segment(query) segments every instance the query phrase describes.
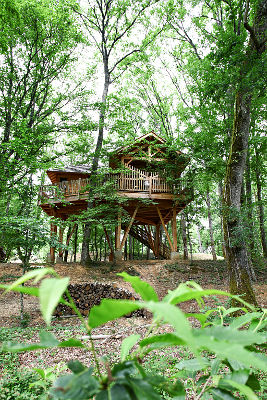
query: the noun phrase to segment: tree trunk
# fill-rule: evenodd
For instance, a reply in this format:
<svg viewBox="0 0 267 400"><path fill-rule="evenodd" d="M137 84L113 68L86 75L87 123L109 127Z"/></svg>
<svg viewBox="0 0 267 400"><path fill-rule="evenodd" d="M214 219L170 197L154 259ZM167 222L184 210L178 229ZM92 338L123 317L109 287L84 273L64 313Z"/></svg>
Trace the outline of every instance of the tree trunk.
<svg viewBox="0 0 267 400"><path fill-rule="evenodd" d="M181 214L181 222L180 220L181 226L182 237L183 245L183 249L184 249L183 253L183 257L186 261L188 258L188 251L187 240L186 227L186 223L184 215L184 214L183 210L180 214Z"/></svg>
<svg viewBox="0 0 267 400"><path fill-rule="evenodd" d="M224 239L223 224L223 218L222 205L223 191L222 182L220 182L218 186L218 190L220 201L221 210L220 217L221 232L222 248L223 256L225 260L226 258L226 252Z"/></svg>
<svg viewBox="0 0 267 400"><path fill-rule="evenodd" d="M213 226L211 214L210 198L209 194L209 190L207 190L206 196L206 200L208 212L209 230L211 246L213 261L215 261L217 260L215 248L213 230Z"/></svg>
<svg viewBox="0 0 267 400"><path fill-rule="evenodd" d="M257 193L258 211L259 220L260 236L263 253L263 255L266 259L267 255L267 250L266 237L264 223L264 211L262 199L262 188L259 170L258 165L258 154L256 150L256 170L255 172L256 178Z"/></svg>
<svg viewBox="0 0 267 400"><path fill-rule="evenodd" d="M201 238L200 232L199 225L196 225L196 229L198 237L199 245L199 251L200 253L204 253L204 251Z"/></svg>
<svg viewBox="0 0 267 400"><path fill-rule="evenodd" d="M247 17L248 9L246 9L244 17L244 26L250 33L250 39L246 59L242 66L241 71L239 87L235 97L234 123L231 138L231 144L226 173L223 197L223 226L229 275L230 293L235 294L242 295L242 298L252 304L258 305L256 299L251 283L249 275L249 266L245 242L242 236L243 227L240 216L241 196L241 190L246 161L250 126L250 111L253 92L253 85L248 86L248 75L251 71L254 65L256 58L260 58L265 49L266 45L267 11L267 0L263 0L258 4L253 27L250 27L247 22Z"/></svg>
<svg viewBox="0 0 267 400"><path fill-rule="evenodd" d="M75 229L74 244L74 257L73 261L76 262L77 251L77 247L78 231L78 222Z"/></svg>
<svg viewBox="0 0 267 400"><path fill-rule="evenodd" d="M131 235L127 236L129 237L129 260L133 260L133 239Z"/></svg>
<svg viewBox="0 0 267 400"><path fill-rule="evenodd" d="M104 70L104 74L105 78L101 104L100 109L99 118L98 137L93 161L92 165L91 176L94 177L98 168L100 153L102 149L103 141L104 125L105 121L106 109L107 98L110 82L110 76L108 68L108 55L103 55ZM83 232L83 238L81 258L81 264L86 265L91 262L89 251L90 231L90 223L86 222ZM93 201L89 198L87 209L89 210L93 208Z"/></svg>
<svg viewBox="0 0 267 400"><path fill-rule="evenodd" d="M68 250L66 249L64 253L64 262L67 262L68 256ZM71 226L69 226L67 233L67 243L69 238L70 237L71 231Z"/></svg>

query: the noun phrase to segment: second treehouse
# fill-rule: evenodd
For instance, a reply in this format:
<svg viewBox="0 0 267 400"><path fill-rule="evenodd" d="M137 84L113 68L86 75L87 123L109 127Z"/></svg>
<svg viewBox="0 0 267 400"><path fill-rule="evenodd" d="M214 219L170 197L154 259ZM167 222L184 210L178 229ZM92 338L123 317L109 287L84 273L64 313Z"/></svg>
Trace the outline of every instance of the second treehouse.
<svg viewBox="0 0 267 400"><path fill-rule="evenodd" d="M52 184L40 186L39 204L48 215L65 221L71 216L79 215L88 208L88 200L92 205L104 203L110 208L110 212L117 210L115 234L115 242L104 227L111 254L111 258L122 259L122 250L129 234L151 249L154 254L155 258L175 259L178 255L177 250L177 233L176 216L191 201L193 196L190 181L183 173L189 161L188 157L180 151L170 149L165 140L154 133L150 132L129 145L121 148L110 155L109 160L110 173L91 177L89 166L70 166L63 169L53 169L46 171ZM163 245L160 233L161 226L163 227L169 246ZM112 199L101 195L106 190L115 193ZM50 253L50 261L55 262L55 249L51 246ZM51 233L57 236L57 226L51 223ZM59 229L59 241L63 240L63 230ZM171 221L171 234L166 225ZM70 234L67 240L68 245L71 236ZM62 258L62 250L58 256ZM122 218L126 214L128 218Z"/></svg>

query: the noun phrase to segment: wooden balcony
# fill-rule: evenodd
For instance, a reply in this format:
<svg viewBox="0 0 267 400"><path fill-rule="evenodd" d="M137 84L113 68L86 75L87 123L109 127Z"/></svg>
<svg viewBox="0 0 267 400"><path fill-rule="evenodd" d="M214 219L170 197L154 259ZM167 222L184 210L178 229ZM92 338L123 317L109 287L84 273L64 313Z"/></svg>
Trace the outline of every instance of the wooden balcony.
<svg viewBox="0 0 267 400"><path fill-rule="evenodd" d="M39 198L39 204L57 203L87 198L91 185L94 186L94 189L106 187L107 188L113 188L119 195L127 197L142 198L150 197L155 198L173 198L175 194L183 193L185 189L182 179L178 185L169 185L165 179L156 172L150 173L132 168L128 171L121 173L112 173L99 176L92 183L90 178L66 181L51 185L43 185L40 187Z"/></svg>

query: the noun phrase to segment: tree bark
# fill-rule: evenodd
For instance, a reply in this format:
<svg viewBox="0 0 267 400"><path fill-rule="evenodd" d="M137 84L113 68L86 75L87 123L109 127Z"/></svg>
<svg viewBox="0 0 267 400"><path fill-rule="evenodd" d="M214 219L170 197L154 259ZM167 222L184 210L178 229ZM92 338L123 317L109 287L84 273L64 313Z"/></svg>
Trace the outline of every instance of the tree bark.
<svg viewBox="0 0 267 400"><path fill-rule="evenodd" d="M198 237L199 247L199 251L200 253L204 253L204 251L201 238L200 232L199 225L196 225L196 228Z"/></svg>
<svg viewBox="0 0 267 400"><path fill-rule="evenodd" d="M263 253L263 255L266 259L267 255L267 250L266 237L264 223L264 211L262 199L262 188L259 169L258 164L258 158L259 160L258 154L256 149L256 168L255 172L256 178L257 193L258 211L259 220L260 236Z"/></svg>
<svg viewBox="0 0 267 400"><path fill-rule="evenodd" d="M186 223L184 215L184 214L183 210L180 214L181 214L181 222L180 220L181 226L182 237L183 245L183 257L186 261L188 258L188 251L187 240L186 227Z"/></svg>
<svg viewBox="0 0 267 400"><path fill-rule="evenodd" d="M255 17L254 26L250 27L247 22L248 4L244 17L244 26L249 31L250 35L246 59L241 69L240 85L235 97L235 102L234 123L231 138L231 144L226 173L223 197L223 222L225 243L226 247L227 263L229 274L229 279L230 293L235 294L242 295L244 300L252 304L257 305L256 297L254 293L249 275L249 265L245 243L242 234L242 222L240 217L241 195L241 190L246 161L250 126L250 116L251 102L253 94L253 85L248 86L247 77L254 65L254 59L260 58L265 49L266 45L267 11L267 0L262 0L258 5Z"/></svg>
<svg viewBox="0 0 267 400"><path fill-rule="evenodd" d="M216 261L217 259L215 248L214 239L213 228L213 224L212 220L211 211L210 199L209 190L207 190L206 195L206 200L208 212L209 230L211 246L213 261Z"/></svg>

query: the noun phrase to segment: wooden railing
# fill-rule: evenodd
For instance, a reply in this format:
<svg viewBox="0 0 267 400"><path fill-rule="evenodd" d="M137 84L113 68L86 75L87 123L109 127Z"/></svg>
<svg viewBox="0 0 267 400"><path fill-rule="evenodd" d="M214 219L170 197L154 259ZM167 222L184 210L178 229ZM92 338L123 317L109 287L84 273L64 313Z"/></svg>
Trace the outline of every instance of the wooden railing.
<svg viewBox="0 0 267 400"><path fill-rule="evenodd" d="M182 183L174 185L169 185L165 179L156 172L148 173L148 172L129 167L129 172L127 171L119 173L113 173L97 176L92 183L90 178L67 181L65 181L52 185L42 185L40 188L40 192L39 197L41 202L48 202L54 199L61 200L73 196L79 196L89 192L91 183L95 188L104 186L110 184L116 191L133 192L143 192L151 194L156 193L179 193L182 189Z"/></svg>

